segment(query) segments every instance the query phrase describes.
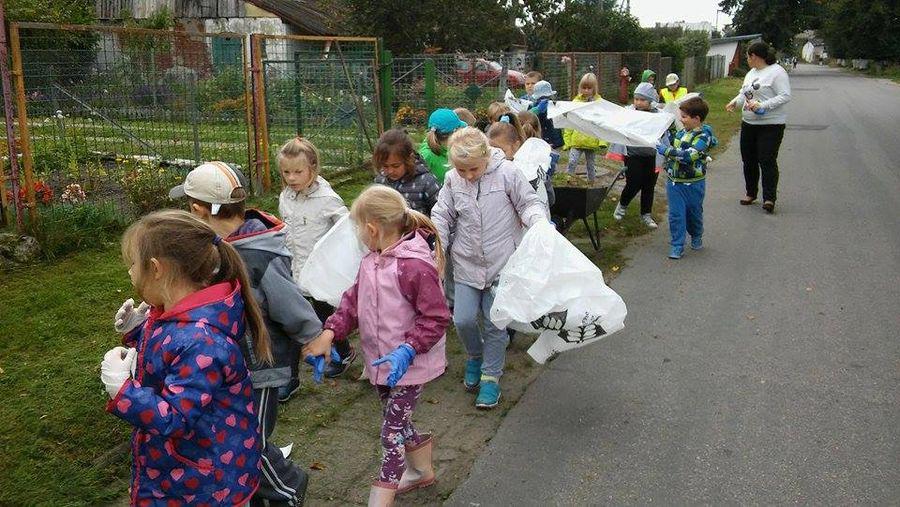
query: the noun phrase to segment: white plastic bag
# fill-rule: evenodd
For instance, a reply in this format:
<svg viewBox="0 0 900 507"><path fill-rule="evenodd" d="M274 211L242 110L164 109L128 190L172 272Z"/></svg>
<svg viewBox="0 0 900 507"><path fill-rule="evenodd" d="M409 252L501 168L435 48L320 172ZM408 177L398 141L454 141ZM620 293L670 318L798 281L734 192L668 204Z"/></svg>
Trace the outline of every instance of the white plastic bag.
<svg viewBox="0 0 900 507"><path fill-rule="evenodd" d="M511 90L507 89L504 98L505 103L513 112L517 113L529 110L532 104L530 100L516 98Z"/></svg>
<svg viewBox="0 0 900 507"><path fill-rule="evenodd" d="M556 128L570 128L609 142L628 146L655 147L658 141L675 119L674 115L665 111L657 113L628 109L604 100L590 102L573 102L563 101L551 102L548 111L548 116Z"/></svg>
<svg viewBox="0 0 900 507"><path fill-rule="evenodd" d="M550 216L549 203L549 199L545 183L546 175L550 168L551 164L551 156L552 148L547 142L539 138L528 138L521 146L514 155L513 162L525 176L528 182L539 179L536 190L539 199L544 206L548 219Z"/></svg>
<svg viewBox="0 0 900 507"><path fill-rule="evenodd" d="M355 282L361 261L368 251L358 238L353 222L348 215L343 215L328 232L317 241L300 273L300 287L315 299L336 307L339 305L342 295Z"/></svg>
<svg viewBox="0 0 900 507"><path fill-rule="evenodd" d="M491 321L500 328L508 327L525 332L540 333L538 340L527 351L535 361L542 364L559 353L586 345L623 328L627 312L626 306L621 297L604 283L602 273L597 267L549 223L539 222L529 229L501 272L490 314Z"/></svg>

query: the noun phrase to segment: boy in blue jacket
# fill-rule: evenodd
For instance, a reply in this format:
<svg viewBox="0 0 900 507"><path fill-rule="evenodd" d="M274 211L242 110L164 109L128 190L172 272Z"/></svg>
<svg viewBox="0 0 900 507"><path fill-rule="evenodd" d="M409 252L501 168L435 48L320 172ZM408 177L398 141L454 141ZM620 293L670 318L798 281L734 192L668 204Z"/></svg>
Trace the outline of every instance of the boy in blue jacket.
<svg viewBox="0 0 900 507"><path fill-rule="evenodd" d="M696 250L702 249L703 221L703 201L705 194L705 183L708 153L718 142L710 126L703 123L707 116L709 109L708 105L702 98L696 97L683 102L680 106L679 112L684 128L675 133L669 147L660 142L657 146L657 152L666 159L668 210L669 227L671 236L669 259L679 259L683 254L686 231L691 237L691 249Z"/></svg>

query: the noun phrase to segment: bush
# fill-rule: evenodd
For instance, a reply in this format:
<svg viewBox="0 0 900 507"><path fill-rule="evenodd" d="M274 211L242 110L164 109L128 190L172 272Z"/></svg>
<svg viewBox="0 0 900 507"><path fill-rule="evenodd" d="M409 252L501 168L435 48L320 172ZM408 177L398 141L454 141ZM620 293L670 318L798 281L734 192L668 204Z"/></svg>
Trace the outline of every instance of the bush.
<svg viewBox="0 0 900 507"><path fill-rule="evenodd" d="M155 164L143 161L132 162L126 161L125 166L134 165L123 177L121 183L123 191L137 214L142 215L160 209L172 206L172 201L168 198L169 189L184 182L185 173L181 171L160 167Z"/></svg>
<svg viewBox="0 0 900 507"><path fill-rule="evenodd" d="M59 204L39 208L39 225L34 228L34 234L41 246L45 256L50 259L84 249L101 247L110 241L114 241L127 224L127 220L113 202L94 203L86 203L74 204Z"/></svg>
<svg viewBox="0 0 900 507"><path fill-rule="evenodd" d="M743 78L748 73L747 69L741 67L737 67L731 71L730 76L736 78Z"/></svg>

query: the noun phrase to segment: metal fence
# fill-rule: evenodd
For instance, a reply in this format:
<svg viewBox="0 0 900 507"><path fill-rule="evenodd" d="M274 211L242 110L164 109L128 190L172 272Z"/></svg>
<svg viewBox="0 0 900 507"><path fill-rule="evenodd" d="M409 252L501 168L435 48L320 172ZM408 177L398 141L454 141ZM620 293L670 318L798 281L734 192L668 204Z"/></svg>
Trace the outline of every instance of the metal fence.
<svg viewBox="0 0 900 507"><path fill-rule="evenodd" d="M724 56L718 55L719 56L695 57L689 57L684 60L682 82L685 86L691 89L700 84L707 83L726 76L728 71L727 63Z"/></svg>

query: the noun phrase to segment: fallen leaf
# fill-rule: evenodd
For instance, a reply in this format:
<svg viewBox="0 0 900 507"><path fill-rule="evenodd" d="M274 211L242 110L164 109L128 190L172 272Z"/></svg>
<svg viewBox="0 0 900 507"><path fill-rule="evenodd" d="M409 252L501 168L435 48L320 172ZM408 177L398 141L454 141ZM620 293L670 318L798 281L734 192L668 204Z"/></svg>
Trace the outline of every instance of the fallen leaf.
<svg viewBox="0 0 900 507"><path fill-rule="evenodd" d="M757 317L756 316L751 314L747 314L746 317L749 320L753 320Z"/></svg>
<svg viewBox="0 0 900 507"><path fill-rule="evenodd" d="M809 292L813 291L813 288L811 287L806 287L806 291Z"/></svg>
<svg viewBox="0 0 900 507"><path fill-rule="evenodd" d="M620 267L616 265L615 265L611 268L613 272L615 272L619 271Z"/></svg>
<svg viewBox="0 0 900 507"><path fill-rule="evenodd" d="M0 374L6 373L5 372L4 370L1 366L0 368Z"/></svg>
<svg viewBox="0 0 900 507"><path fill-rule="evenodd" d="M310 469L315 470L323 470L326 468L325 465L320 462L316 461L317 462L313 462L310 466Z"/></svg>
<svg viewBox="0 0 900 507"><path fill-rule="evenodd" d="M425 401L430 404L439 404L440 402L439 400L431 398L430 398Z"/></svg>
<svg viewBox="0 0 900 507"><path fill-rule="evenodd" d="M46 418L47 416L48 418L47 414L46 414L39 416L39 420L42 420Z"/></svg>

